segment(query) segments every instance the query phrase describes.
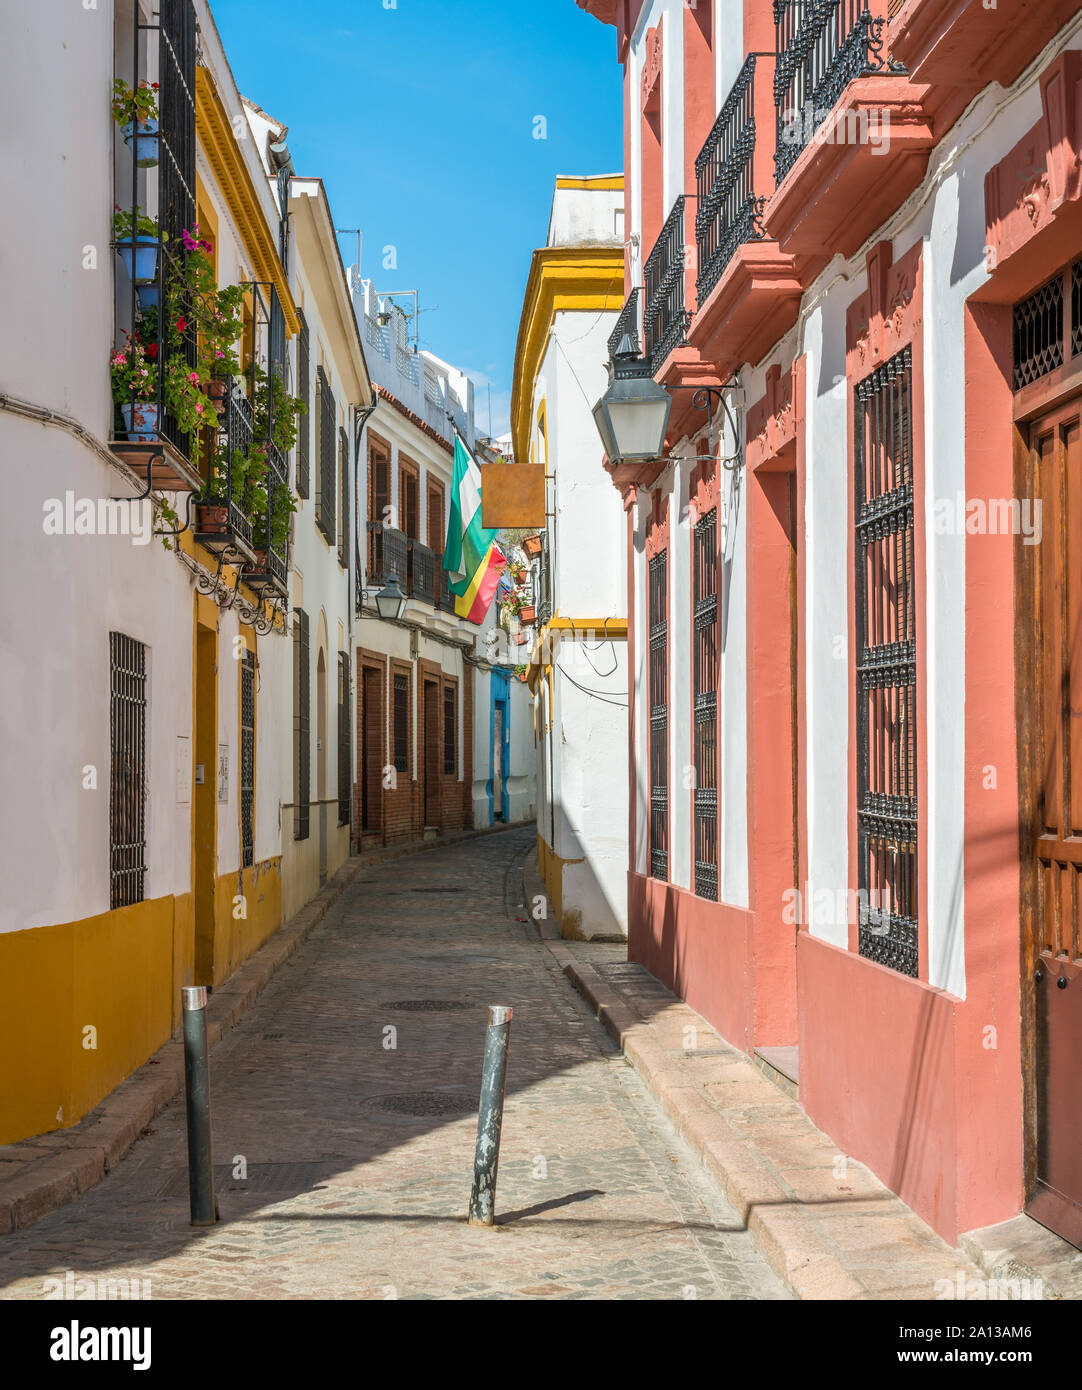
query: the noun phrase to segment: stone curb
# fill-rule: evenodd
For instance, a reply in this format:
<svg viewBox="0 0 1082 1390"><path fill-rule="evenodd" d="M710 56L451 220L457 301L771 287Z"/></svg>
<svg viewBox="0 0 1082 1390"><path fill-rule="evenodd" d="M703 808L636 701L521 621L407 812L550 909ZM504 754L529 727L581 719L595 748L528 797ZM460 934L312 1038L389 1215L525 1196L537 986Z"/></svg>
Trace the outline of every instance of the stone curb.
<svg viewBox="0 0 1082 1390"><path fill-rule="evenodd" d="M736 1135L719 1111L715 1110L652 1036L652 1028L638 1017L592 967L576 959L572 951L558 943L544 943L570 981L588 1003L718 1185L780 1279L800 1299L850 1300L867 1298L870 1292L843 1266L774 1177L759 1163L755 1148Z"/></svg>

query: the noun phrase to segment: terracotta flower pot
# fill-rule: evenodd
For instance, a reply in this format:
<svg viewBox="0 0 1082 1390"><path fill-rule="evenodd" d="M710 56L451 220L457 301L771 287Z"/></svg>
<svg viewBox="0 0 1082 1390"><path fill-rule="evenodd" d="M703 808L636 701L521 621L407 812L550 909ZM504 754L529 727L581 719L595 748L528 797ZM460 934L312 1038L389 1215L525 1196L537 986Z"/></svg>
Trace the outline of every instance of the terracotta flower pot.
<svg viewBox="0 0 1082 1390"><path fill-rule="evenodd" d="M216 406L220 405L224 402L228 388L228 383L225 379L211 378L206 389L206 393L209 398Z"/></svg>
<svg viewBox="0 0 1082 1390"><path fill-rule="evenodd" d="M229 507L202 503L197 505L197 531L202 534L224 534L228 531L229 513Z"/></svg>
<svg viewBox="0 0 1082 1390"><path fill-rule="evenodd" d="M522 624L533 624L536 620L536 609L532 606L521 608L518 616Z"/></svg>

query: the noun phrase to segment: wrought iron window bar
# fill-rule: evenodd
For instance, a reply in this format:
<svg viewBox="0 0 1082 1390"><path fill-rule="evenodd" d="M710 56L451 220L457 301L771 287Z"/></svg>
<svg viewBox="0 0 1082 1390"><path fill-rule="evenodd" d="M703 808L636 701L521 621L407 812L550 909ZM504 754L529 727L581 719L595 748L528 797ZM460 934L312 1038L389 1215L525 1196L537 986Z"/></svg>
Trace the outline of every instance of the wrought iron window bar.
<svg viewBox="0 0 1082 1390"><path fill-rule="evenodd" d="M172 273L183 253L183 233L195 223L195 100L196 24L193 0L160 0L156 21L144 21L140 5L132 5L132 89L150 76L143 66L156 33L158 92L157 237L141 243L155 253L154 279L137 287L135 265L139 215L150 216L143 206L149 184L137 161L137 139L131 139L130 214L131 239L122 246L113 239L114 250L124 249L132 261L126 306L122 297L122 281L117 280L116 319L118 348L129 352L140 341L156 370L157 386L150 400L134 393L130 401L116 403L112 447L131 466L146 466L146 496L153 487L196 492L201 482L190 462L190 440L166 406L164 385L169 361L179 354L192 371L198 358L194 326L184 333L178 345L168 333L164 314ZM142 428L123 419L125 405L134 416L136 407L151 407L152 420L144 420Z"/></svg>
<svg viewBox="0 0 1082 1390"><path fill-rule="evenodd" d="M779 186L816 131L824 123L850 81L875 74L906 74L906 68L883 53L885 14L872 14L866 0L774 0L776 47L774 94L776 117L775 183Z"/></svg>
<svg viewBox="0 0 1082 1390"><path fill-rule="evenodd" d="M694 533L693 598L694 759L695 787L693 795L694 819L695 892L698 896L717 901L718 897L717 680L717 645L718 623L716 507L697 522Z"/></svg>
<svg viewBox="0 0 1082 1390"><path fill-rule="evenodd" d="M340 827L351 824L352 786L352 761L350 705L350 658L348 652L339 652L338 661L339 694L338 703L338 823Z"/></svg>
<svg viewBox="0 0 1082 1390"><path fill-rule="evenodd" d="M1082 258L1017 303L1013 311L1013 386L1017 391L1059 369L1082 353Z"/></svg>
<svg viewBox="0 0 1082 1390"><path fill-rule="evenodd" d="M648 573L649 665L650 815L650 876L664 880L668 879L668 702L667 553L663 552L650 560Z"/></svg>
<svg viewBox="0 0 1082 1390"><path fill-rule="evenodd" d="M755 54L749 54L695 162L698 200L695 222L698 273L696 283L697 298L700 305L717 283L739 246L766 236L762 221L766 198L755 196L753 166L756 137L754 102Z"/></svg>
<svg viewBox="0 0 1082 1390"><path fill-rule="evenodd" d="M110 633L110 731L111 753L110 792L110 907L114 909L143 901L146 871L146 723L147 691L146 646L134 639L115 631Z"/></svg>
<svg viewBox="0 0 1082 1390"><path fill-rule="evenodd" d="M201 496L195 539L208 550L226 558L250 562L254 560L253 533L247 491L242 485L243 465L252 448L254 425L251 404L231 377L226 384L226 392L219 415L219 431L210 446L211 452L207 482ZM213 517L213 509L225 509L227 515L219 520L215 516L213 526L208 526L208 517Z"/></svg>
<svg viewBox="0 0 1082 1390"><path fill-rule="evenodd" d="M685 255L684 228L686 199L682 194L676 201L644 266L643 273L643 332L646 356L649 360L652 374L656 375L660 367L671 352L686 342L687 329L692 317L685 305Z"/></svg>
<svg viewBox="0 0 1082 1390"><path fill-rule="evenodd" d="M854 396L855 522L856 544L857 721L858 933L860 955L915 978L919 971L917 875L918 829L916 711L916 612L914 584L911 348L906 347L856 386Z"/></svg>
<svg viewBox="0 0 1082 1390"><path fill-rule="evenodd" d="M306 610L295 608L293 618L294 667L294 840L307 840L310 834L310 767L311 745L310 702L310 626Z"/></svg>
<svg viewBox="0 0 1082 1390"><path fill-rule="evenodd" d="M319 472L315 516L317 527L330 545L337 545L336 516L337 477L336 472L336 402L324 369L320 365L317 369L318 463Z"/></svg>
<svg viewBox="0 0 1082 1390"><path fill-rule="evenodd" d="M246 651L241 667L241 716L240 733L241 755L240 781L242 864L244 868L252 867L254 859L255 738L256 660L254 652Z"/></svg>

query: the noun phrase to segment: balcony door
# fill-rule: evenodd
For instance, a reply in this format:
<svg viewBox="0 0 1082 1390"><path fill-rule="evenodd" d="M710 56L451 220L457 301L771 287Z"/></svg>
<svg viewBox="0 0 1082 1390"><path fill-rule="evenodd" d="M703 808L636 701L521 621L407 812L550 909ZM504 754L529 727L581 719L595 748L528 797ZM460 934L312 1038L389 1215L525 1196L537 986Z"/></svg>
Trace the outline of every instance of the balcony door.
<svg viewBox="0 0 1082 1390"><path fill-rule="evenodd" d="M438 681L426 679L423 684L423 722L424 746L422 763L425 827L438 827L440 823L441 808L440 801L440 782L442 767L442 748L440 714L440 687Z"/></svg>

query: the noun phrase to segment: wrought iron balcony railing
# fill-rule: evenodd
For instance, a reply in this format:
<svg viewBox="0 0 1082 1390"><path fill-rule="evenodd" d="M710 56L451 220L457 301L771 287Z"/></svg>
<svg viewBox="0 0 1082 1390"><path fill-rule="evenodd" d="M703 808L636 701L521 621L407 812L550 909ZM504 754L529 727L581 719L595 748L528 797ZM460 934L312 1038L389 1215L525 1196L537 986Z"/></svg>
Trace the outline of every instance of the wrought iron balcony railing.
<svg viewBox="0 0 1082 1390"><path fill-rule="evenodd" d="M644 298L643 329L646 356L649 360L652 374L656 373L670 352L685 342L687 329L691 316L685 306L685 247L684 238L685 198L682 194L676 201L644 266L643 277Z"/></svg>
<svg viewBox="0 0 1082 1390"><path fill-rule="evenodd" d="M219 427L217 435L210 443L207 481L201 497L195 538L214 554L238 554L250 558L253 552L253 529L248 500L245 473L253 438L253 420L251 404L231 377L226 384L226 393L219 411Z"/></svg>
<svg viewBox="0 0 1082 1390"><path fill-rule="evenodd" d="M817 130L827 121L846 86L859 77L883 73L904 74L907 69L883 55L883 35L886 13L872 14L868 0L774 0L776 51L774 90L777 125L774 178L779 186Z"/></svg>
<svg viewBox="0 0 1082 1390"><path fill-rule="evenodd" d="M408 538L399 530L383 526L381 522L369 522L367 527L369 540L368 586L379 588L387 583L392 573L396 575L403 591L407 591L409 558L408 549Z"/></svg>
<svg viewBox="0 0 1082 1390"><path fill-rule="evenodd" d="M747 58L696 161L698 204L695 221L698 271L696 285L699 306L718 282L740 244L764 237L761 218L766 198L755 196L753 167L756 141L754 109L754 86L756 59L754 53Z"/></svg>
<svg viewBox="0 0 1082 1390"><path fill-rule="evenodd" d="M412 597L434 606L436 601L436 573L437 557L434 551L416 540L409 540L409 583L408 592Z"/></svg>
<svg viewBox="0 0 1082 1390"><path fill-rule="evenodd" d="M608 340L608 350L610 359L614 358L625 335L629 335L636 355L641 355L640 300L641 291L639 287L635 287L631 291L616 322L614 329Z"/></svg>

